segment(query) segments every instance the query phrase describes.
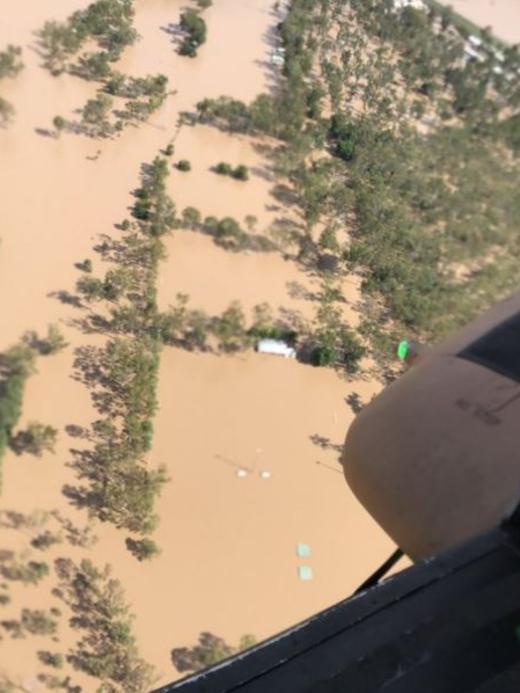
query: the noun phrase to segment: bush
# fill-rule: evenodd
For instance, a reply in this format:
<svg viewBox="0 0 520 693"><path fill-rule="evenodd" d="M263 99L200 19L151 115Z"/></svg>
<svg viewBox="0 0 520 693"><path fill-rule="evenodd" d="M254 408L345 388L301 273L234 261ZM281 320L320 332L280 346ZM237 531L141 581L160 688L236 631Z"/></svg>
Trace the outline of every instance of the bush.
<svg viewBox="0 0 520 693"><path fill-rule="evenodd" d="M244 165L238 165L231 173L232 177L238 180L245 181L249 180L249 172L248 168Z"/></svg>
<svg viewBox="0 0 520 693"><path fill-rule="evenodd" d="M66 125L66 121L63 117L58 115L54 117L53 121L53 125L56 130L58 133L65 129Z"/></svg>
<svg viewBox="0 0 520 693"><path fill-rule="evenodd" d="M38 656L39 660L44 664L51 667L60 669L64 666L65 660L63 655L59 653L53 653L46 651L39 651Z"/></svg>
<svg viewBox="0 0 520 693"><path fill-rule="evenodd" d="M223 162L221 162L216 165L214 169L217 174L222 175L231 175L233 172L232 166L230 164Z"/></svg>
<svg viewBox="0 0 520 693"><path fill-rule="evenodd" d="M9 580L13 580L22 582L26 584L36 584L49 573L49 568L47 564L43 562L30 561L27 563L20 563L13 559L9 562L4 562L0 563L0 574L5 578Z"/></svg>
<svg viewBox="0 0 520 693"><path fill-rule="evenodd" d="M183 226L193 230L199 226L201 222L201 216L200 211L193 207L186 207L182 212L182 222Z"/></svg>
<svg viewBox="0 0 520 693"><path fill-rule="evenodd" d="M53 453L56 452L54 448L57 436L57 430L50 426L41 424L36 422L31 422L26 430L20 431L10 440L10 447L18 454L25 452L40 457L46 451Z"/></svg>
<svg viewBox="0 0 520 693"><path fill-rule="evenodd" d="M139 540L135 540L131 538L127 538L125 543L127 548L140 562L144 560L149 560L156 556L160 553L160 550L153 540L146 538Z"/></svg>
<svg viewBox="0 0 520 693"><path fill-rule="evenodd" d="M11 434L21 414L24 389L26 380L33 371L35 354L34 350L24 344L9 349L3 356L5 365L0 384L0 464Z"/></svg>
<svg viewBox="0 0 520 693"><path fill-rule="evenodd" d="M311 355L311 363L316 366L323 367L335 364L336 360L336 350L333 346L327 345L321 345L313 348Z"/></svg>
<svg viewBox="0 0 520 693"><path fill-rule="evenodd" d="M21 58L22 50L20 46L9 45L5 51L0 51L0 80L7 77L14 77L24 68Z"/></svg>
<svg viewBox="0 0 520 693"><path fill-rule="evenodd" d="M35 635L51 635L55 633L57 628L57 623L43 610L22 609L21 624L25 631Z"/></svg>
<svg viewBox="0 0 520 693"><path fill-rule="evenodd" d="M223 660L239 652L249 648L256 644L256 638L252 635L248 634L241 637L237 648L227 644L223 639L208 632L202 632L199 637L198 644L191 648L184 647L178 648L174 648L171 652L171 658L174 665L180 673L200 671L218 663Z"/></svg>
<svg viewBox="0 0 520 693"><path fill-rule="evenodd" d="M174 152L174 145L171 143L169 143L165 149L164 152L165 156L172 156Z"/></svg>
<svg viewBox="0 0 520 693"><path fill-rule="evenodd" d="M32 539L31 544L34 547L41 550L44 550L52 546L61 542L61 536L54 534L47 530L41 534Z"/></svg>
<svg viewBox="0 0 520 693"><path fill-rule="evenodd" d="M186 172L192 171L191 170L191 164L188 160L184 159L181 159L178 163L177 161L176 167L179 171Z"/></svg>
<svg viewBox="0 0 520 693"><path fill-rule="evenodd" d="M181 14L180 26L186 35L179 48L179 54L194 57L196 56L198 47L204 43L206 39L207 30L205 21L200 16L196 10L188 9Z"/></svg>
<svg viewBox="0 0 520 693"><path fill-rule="evenodd" d="M42 355L49 355L57 353L68 346L68 344L59 329L56 325L51 324L48 328L47 336L42 340L39 350ZM89 260L84 262L90 262ZM91 262L90 264L90 270L91 268Z"/></svg>

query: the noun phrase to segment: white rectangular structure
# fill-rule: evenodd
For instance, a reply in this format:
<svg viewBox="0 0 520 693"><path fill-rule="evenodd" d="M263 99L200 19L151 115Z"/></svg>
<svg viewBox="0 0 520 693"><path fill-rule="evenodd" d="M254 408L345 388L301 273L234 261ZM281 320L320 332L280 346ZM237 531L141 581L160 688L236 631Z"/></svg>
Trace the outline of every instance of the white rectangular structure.
<svg viewBox="0 0 520 693"><path fill-rule="evenodd" d="M285 342L281 340L269 339L262 339L257 343L256 350L260 353L264 353L278 355L288 358L296 358L296 350Z"/></svg>

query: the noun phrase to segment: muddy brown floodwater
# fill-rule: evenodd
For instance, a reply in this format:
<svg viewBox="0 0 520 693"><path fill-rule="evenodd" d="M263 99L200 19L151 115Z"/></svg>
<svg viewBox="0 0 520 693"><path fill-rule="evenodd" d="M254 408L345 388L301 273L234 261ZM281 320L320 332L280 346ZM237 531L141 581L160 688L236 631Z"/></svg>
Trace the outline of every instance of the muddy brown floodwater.
<svg viewBox="0 0 520 693"><path fill-rule="evenodd" d="M391 552L392 544L347 491L337 460L337 449L354 414L346 400L354 394L366 403L380 387L375 381L343 381L332 371L250 352L234 357L163 350L153 460L167 464L171 479L157 507L162 521L155 536L163 552L150 564L139 564L124 548L124 535L107 525L95 525L99 541L88 553L96 564L111 563L131 602L140 649L145 658L157 667L160 684L179 676L170 661L170 648L193 645L201 631L210 631L235 644L244 632L264 638L347 595ZM194 61L177 56L168 27L177 23L182 2L178 0L136 0L136 25L142 40L123 55L121 69L136 75L162 71L177 92L147 124L127 130L116 140L97 141L65 133L58 139L45 134L56 114L69 118L95 91L95 85L67 75L52 77L40 67L34 33L46 19L61 19L88 2L57 0L40 3L22 0L11 6L0 27L0 48L9 42L23 45L26 68L15 80L2 84L2 93L18 110L14 124L0 133L2 209L0 260L1 349L13 344L28 329L44 331L49 323L59 323L70 345L63 353L38 360L38 372L28 382L20 426L35 419L60 430L56 454L37 459L5 455L2 507L28 512L57 509L78 524L86 523L86 514L70 506L61 489L74 481L70 449L78 444L65 427L86 426L96 418L86 387L72 378L74 349L102 338L81 333L73 324L82 312L68 302L79 273L73 264L90 256L102 270L92 251L100 233L117 233L113 225L126 216L142 163L150 160L174 137L179 111L190 110L203 97L227 94L247 101L272 86L274 77L267 63L277 17L270 0L215 0L205 14L209 38ZM193 306L214 313L238 298L247 310L262 301L312 317L315 303L308 298L319 286L299 266L275 253L232 254L214 245L209 237L178 230L167 242L168 256L159 273L160 304L165 307L179 291L190 294ZM191 173L172 172L168 186L179 209L193 204L205 215L257 216L259 230L265 230L277 219L296 215L273 197L271 172L257 142L201 126L181 128L174 156L191 160ZM63 624L58 645L43 637L2 641L3 665L30 690L37 690L38 648L66 652L75 635ZM43 608L53 580L48 578L38 587L23 588L10 584L11 604L3 613L10 619L25 605ZM253 175L247 184L217 176L209 169L220 160L248 164ZM310 544L313 581L298 581L297 542ZM2 528L1 546L21 547L26 536ZM356 280L344 283L348 310L353 312L358 294ZM50 558L82 552L62 545L49 553ZM70 671L87 692L95 689L95 682ZM250 471L244 479L235 475L239 466Z"/></svg>
<svg viewBox="0 0 520 693"><path fill-rule="evenodd" d="M459 13L467 18L479 26L485 27L489 26L497 37L505 41L512 43L516 43L520 42L520 5L518 0L450 0L449 4Z"/></svg>

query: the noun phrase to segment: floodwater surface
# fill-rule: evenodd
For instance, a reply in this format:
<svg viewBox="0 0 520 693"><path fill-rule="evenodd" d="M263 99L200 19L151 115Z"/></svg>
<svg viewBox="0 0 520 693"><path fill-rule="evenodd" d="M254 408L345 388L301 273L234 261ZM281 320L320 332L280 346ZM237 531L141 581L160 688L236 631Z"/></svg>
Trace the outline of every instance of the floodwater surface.
<svg viewBox="0 0 520 693"><path fill-rule="evenodd" d="M234 645L245 632L263 639L347 595L393 550L389 540L348 492L337 460L338 450L353 414L349 401L367 402L380 386L371 380L345 381L330 371L252 352L234 356L192 353L164 348L161 359L159 401L152 460L166 464L171 478L157 506L161 521L155 537L163 552L150 563L138 563L124 547L124 532L96 523L97 545L83 553L64 544L46 553L46 561L65 555L88 555L97 564L112 563L114 575L122 581L135 616L135 629L142 655L158 669L160 684L179 676L170 659L171 648L194 645L200 632L209 630ZM298 215L273 196L273 174L258 142L202 126L177 128L179 112L192 109L201 98L225 94L248 101L274 84L268 59L278 17L270 0L216 0L205 13L209 38L194 60L177 56L172 31L184 3L177 0L136 0L136 26L142 39L124 53L120 68L134 75L164 72L174 93L150 121L111 140L95 140L65 132L58 139L48 132L56 114L71 119L97 87L67 74L55 78L41 68L34 33L46 19L62 19L87 2L56 0L35 4L27 0L12 4L0 28L0 47L10 42L23 45L26 68L15 80L2 82L2 94L17 108L16 122L0 132L2 210L0 258L1 349L11 346L27 330L45 331L49 323L59 324L70 346L58 355L37 359L37 373L28 380L20 428L33 419L54 426L60 433L55 455L37 457L5 455L2 507L26 512L57 509L80 526L87 522L86 513L70 506L62 487L75 482L71 450L82 444L72 433L97 419L86 387L73 378L74 348L103 341L103 336L84 334L76 325L84 310L72 303L79 261L92 256L96 272L106 269L92 250L102 234L118 234L113 225L127 216L142 163L150 161L176 134L174 159L189 158L193 170L187 174L172 170L168 188L179 210L194 205L205 216L257 217L256 228L262 234L281 218L294 221ZM293 310L312 320L318 283L296 263L276 252L236 254L216 246L211 238L194 231L176 230L166 243L168 254L159 275L159 303L165 308L179 291L190 295L193 306L214 315L239 299L248 313L256 303L269 302L275 310ZM11 675L37 691L38 649L66 652L75 637L64 622L57 643L44 637L15 640L4 637L2 648ZM51 576L34 588L10 584L11 603L4 616L13 619L23 606L50 607ZM210 168L220 161L250 166L251 179L245 183L217 176ZM300 542L310 545L313 581L299 582L296 546ZM2 528L2 546L25 547L27 535ZM352 312L358 296L356 280L345 282L346 306ZM71 670L72 679L90 692L97 684ZM236 476L239 467L248 471L245 477Z"/></svg>

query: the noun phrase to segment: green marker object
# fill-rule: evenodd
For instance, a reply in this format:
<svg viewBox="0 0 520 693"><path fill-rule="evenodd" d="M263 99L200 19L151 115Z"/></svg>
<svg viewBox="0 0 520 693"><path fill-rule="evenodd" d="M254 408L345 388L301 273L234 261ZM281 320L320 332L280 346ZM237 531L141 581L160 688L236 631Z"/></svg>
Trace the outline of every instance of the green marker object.
<svg viewBox="0 0 520 693"><path fill-rule="evenodd" d="M399 360L405 360L405 359L408 354L409 350L409 344L407 340L402 340L399 344L397 348L397 356Z"/></svg>

